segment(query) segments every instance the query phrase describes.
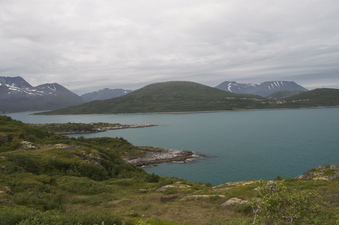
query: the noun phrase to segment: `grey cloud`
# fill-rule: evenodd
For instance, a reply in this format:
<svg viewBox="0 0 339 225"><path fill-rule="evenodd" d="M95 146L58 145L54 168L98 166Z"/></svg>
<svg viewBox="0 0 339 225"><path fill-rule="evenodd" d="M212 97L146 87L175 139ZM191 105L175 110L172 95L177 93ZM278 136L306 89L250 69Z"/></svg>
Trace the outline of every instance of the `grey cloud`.
<svg viewBox="0 0 339 225"><path fill-rule="evenodd" d="M268 80L294 80L305 86L315 88L318 82L331 83L333 87L339 88L339 76L334 76L339 70L339 31L337 27L339 20L339 2L335 0L313 0L296 2L291 0L279 0L275 1L263 0L253 1L249 0L213 1L191 0L183 1L177 0L167 1L136 0L126 1L110 0L94 1L84 0L80 1L56 0L18 0L14 1L0 1L0 47L4 53L0 55L0 75L22 76L34 85L50 82L57 82L79 93L106 87L135 89L150 83L172 80L189 80L213 86L226 80L249 82L262 82Z"/></svg>

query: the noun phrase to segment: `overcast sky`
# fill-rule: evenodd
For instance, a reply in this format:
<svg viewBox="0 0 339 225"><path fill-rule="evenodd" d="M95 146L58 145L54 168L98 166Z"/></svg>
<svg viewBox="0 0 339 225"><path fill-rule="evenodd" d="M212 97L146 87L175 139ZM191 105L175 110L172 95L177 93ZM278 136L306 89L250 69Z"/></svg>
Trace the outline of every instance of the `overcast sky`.
<svg viewBox="0 0 339 225"><path fill-rule="evenodd" d="M79 94L106 88L121 88L134 90L152 83L177 80L192 81L211 86L215 86L224 81L236 81L240 83L260 83L266 81L280 80L293 81L309 89L324 87L339 88L339 0L182 0L4 0L0 0L0 76L21 76L33 86L46 83L58 83Z"/></svg>

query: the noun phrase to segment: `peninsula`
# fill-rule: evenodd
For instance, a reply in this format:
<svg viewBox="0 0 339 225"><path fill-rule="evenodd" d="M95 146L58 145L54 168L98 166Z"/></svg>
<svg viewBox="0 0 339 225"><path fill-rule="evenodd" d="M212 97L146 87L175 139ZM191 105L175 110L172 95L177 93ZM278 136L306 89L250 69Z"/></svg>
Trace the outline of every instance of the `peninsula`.
<svg viewBox="0 0 339 225"><path fill-rule="evenodd" d="M104 132L110 130L124 129L133 128L141 128L157 126L158 125L142 124L132 124L108 123L101 122L93 123L72 123L68 122L70 123L59 123L37 124L30 124L31 126L47 130L52 131L56 133L65 135L76 134L82 134L91 133Z"/></svg>

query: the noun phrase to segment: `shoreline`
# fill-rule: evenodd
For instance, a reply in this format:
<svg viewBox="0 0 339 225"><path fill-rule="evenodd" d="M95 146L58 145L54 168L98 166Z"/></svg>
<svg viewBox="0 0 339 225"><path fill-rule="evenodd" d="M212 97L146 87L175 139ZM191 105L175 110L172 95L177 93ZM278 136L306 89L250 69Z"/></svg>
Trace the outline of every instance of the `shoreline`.
<svg viewBox="0 0 339 225"><path fill-rule="evenodd" d="M158 126L159 125L153 125L145 124L147 125L141 124L134 124L132 125L124 125L118 126L106 127L96 128L92 130L73 131L61 132L54 132L56 133L64 135L81 134L87 134L94 133L105 132L109 130L129 129L132 128L142 128Z"/></svg>
<svg viewBox="0 0 339 225"><path fill-rule="evenodd" d="M145 155L140 157L122 157L122 158L125 162L130 163L134 165L143 167L156 164L167 162L182 162L184 163L193 160L194 158L203 157L191 151L182 150L174 149L162 148L146 146L141 146L140 149L141 150L145 153Z"/></svg>
<svg viewBox="0 0 339 225"><path fill-rule="evenodd" d="M137 115L148 114L181 114L200 113L205 113L224 112L230 112L249 111L254 111L273 110L289 110L308 109L314 109L333 108L339 108L339 106L313 106L313 107L285 108L272 108L252 109L243 109L223 110L215 110L195 111L191 111L165 112L147 112L127 113L114 113L110 114L106 113L86 114L62 114L44 115L41 116L67 115L129 115L133 114ZM36 114L32 114L30 115L34 115Z"/></svg>

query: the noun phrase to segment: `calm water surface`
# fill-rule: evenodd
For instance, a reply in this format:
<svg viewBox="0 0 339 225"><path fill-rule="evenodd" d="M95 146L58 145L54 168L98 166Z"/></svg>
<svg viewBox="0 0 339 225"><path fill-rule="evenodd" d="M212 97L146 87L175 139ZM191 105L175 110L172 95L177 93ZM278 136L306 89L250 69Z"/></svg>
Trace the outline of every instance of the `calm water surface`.
<svg viewBox="0 0 339 225"><path fill-rule="evenodd" d="M155 127L108 131L101 133L81 135L87 137L123 137L135 145L146 145L188 150L214 157L200 159L192 163L181 164L177 163L169 163L159 164L158 167L147 168L146 171L153 172L162 176L174 176L197 182L208 182L214 185L232 181L259 179L269 179L277 176L286 177L294 177L318 165L333 164L339 164L339 108L324 108L320 109L274 110L225 112L199 113L155 114L87 115L47 116L32 116L27 113L7 114L13 118L28 123L84 122L106 122L128 124L155 124L160 125Z"/></svg>

